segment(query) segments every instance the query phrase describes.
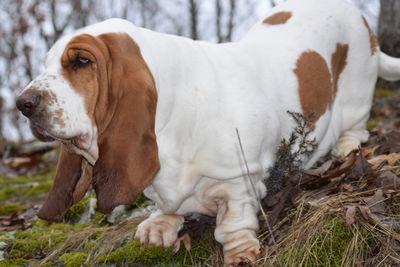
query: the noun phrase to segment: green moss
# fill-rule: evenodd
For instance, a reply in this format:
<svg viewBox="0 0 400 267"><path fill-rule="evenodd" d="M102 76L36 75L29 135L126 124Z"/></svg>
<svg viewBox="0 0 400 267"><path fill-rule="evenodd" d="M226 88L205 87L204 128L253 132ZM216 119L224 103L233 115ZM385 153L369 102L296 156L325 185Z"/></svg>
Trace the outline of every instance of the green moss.
<svg viewBox="0 0 400 267"><path fill-rule="evenodd" d="M0 266L3 267L16 267L27 266L29 262L30 261L25 259L19 258L17 259L8 259L1 261L0 262Z"/></svg>
<svg viewBox="0 0 400 267"><path fill-rule="evenodd" d="M88 256L86 253L78 252L76 253L66 253L61 256L60 259L66 266L67 267L80 267L86 260Z"/></svg>
<svg viewBox="0 0 400 267"><path fill-rule="evenodd" d="M77 218L80 218L80 214L81 215L89 208L90 196L85 196L81 201L75 204L69 208L64 217L66 221L72 221Z"/></svg>
<svg viewBox="0 0 400 267"><path fill-rule="evenodd" d="M94 250L98 248L99 246L100 245L94 242L88 242L84 244L84 246L83 251L88 253L89 252Z"/></svg>
<svg viewBox="0 0 400 267"><path fill-rule="evenodd" d="M172 254L172 248L166 249L159 248L155 247L141 247L139 240L130 241L121 248L107 255L104 255L99 258L98 263L111 263L130 264L139 263L152 266L156 264L165 263L176 263L176 258Z"/></svg>
<svg viewBox="0 0 400 267"><path fill-rule="evenodd" d="M366 127L368 131L370 131L374 130L376 126L378 126L379 123L384 121L385 120L381 117L377 117L373 119L372 119L367 122L367 126Z"/></svg>
<svg viewBox="0 0 400 267"><path fill-rule="evenodd" d="M341 217L335 217L337 218L332 218L326 221L322 230L322 232L314 236L314 240L312 249L317 257L316 262L313 262L313 259L310 259L310 264L307 266L341 266L344 255L345 250L347 246L350 242L353 237L351 230L345 223Z"/></svg>
<svg viewBox="0 0 400 267"><path fill-rule="evenodd" d="M311 239L305 245L288 250L281 254L281 261L285 264L289 264L295 262L299 262L302 258L302 262L301 266L313 267L322 266L320 267L329 266L342 266L342 262L345 257L345 251L354 236L350 228L345 223L343 217L333 217L328 219L318 233L311 237Z"/></svg>
<svg viewBox="0 0 400 267"><path fill-rule="evenodd" d="M3 201L10 198L12 196L17 195L19 194L19 190L16 188L1 188L0 191L0 201Z"/></svg>
<svg viewBox="0 0 400 267"><path fill-rule="evenodd" d="M0 216L10 215L14 213L26 210L29 206L16 204L8 203L9 204L5 204L1 205L0 203Z"/></svg>
<svg viewBox="0 0 400 267"><path fill-rule="evenodd" d="M12 188L8 187L0 189L0 201L3 201L10 198L10 197L15 196L19 198L26 198L35 195L46 193L50 190L53 181L46 181L44 182L39 184L35 186L26 188Z"/></svg>
<svg viewBox="0 0 400 267"><path fill-rule="evenodd" d="M376 89L374 92L374 97L390 97L396 94L397 92L397 90L385 89Z"/></svg>
<svg viewBox="0 0 400 267"><path fill-rule="evenodd" d="M89 236L89 240L95 240L99 238L102 234L102 232L96 232L94 233Z"/></svg>
<svg viewBox="0 0 400 267"><path fill-rule="evenodd" d="M52 223L50 223L45 220L43 220L39 218L34 222L34 225L37 227L47 227Z"/></svg>
<svg viewBox="0 0 400 267"><path fill-rule="evenodd" d="M85 227L87 225L74 225L64 224L58 223L60 224L54 224L47 226L39 226L35 225L32 229L23 231L21 230L15 232L13 238L0 238L0 241L4 241L11 244L9 255L14 256L23 255L28 253L41 252L48 252L58 247L64 243L67 239L68 235L71 231L77 231L81 228Z"/></svg>
<svg viewBox="0 0 400 267"><path fill-rule="evenodd" d="M74 231L78 231L81 229L88 227L91 224L77 224L59 223L54 223L49 226L50 229L62 231L67 232Z"/></svg>
<svg viewBox="0 0 400 267"><path fill-rule="evenodd" d="M49 175L50 174L35 176L31 177L27 176L20 176L13 178L12 178L5 176L0 176L0 184L2 185L21 184L25 184L39 182L39 183L45 181L46 181L53 177L53 172L50 178Z"/></svg>
<svg viewBox="0 0 400 267"><path fill-rule="evenodd" d="M107 224L106 217L107 219L107 215L105 215L99 212L95 212L94 216L93 217L93 222L96 224L102 225L106 225Z"/></svg>
<svg viewBox="0 0 400 267"><path fill-rule="evenodd" d="M182 244L180 249L176 255L175 256L178 262L186 264L192 265L191 262L186 262L189 261L192 257L200 266L204 265L202 263L208 259L213 251L213 250L210 246L210 239L212 240L211 242L216 242L214 238L213 232L209 232L201 237L201 238L192 239L191 246L190 255L188 255L189 253Z"/></svg>
<svg viewBox="0 0 400 267"><path fill-rule="evenodd" d="M30 188L24 188L22 191L23 195L24 195L27 197L34 196L32 195L37 195L45 193L47 193L50 189L53 183L53 182L51 179L50 181L46 181Z"/></svg>
<svg viewBox="0 0 400 267"><path fill-rule="evenodd" d="M35 195L46 193L50 190L53 180L55 172L55 168L50 168L52 169L47 169L45 173L35 176L31 177L25 176L21 176L13 178L8 177L4 176L0 176L0 201L3 201L11 197L15 197L19 199L25 199ZM32 186L29 186L30 183L36 183ZM9 185L20 185L18 186L12 187ZM26 187L20 186L26 184L28 185ZM2 187L6 185L8 187Z"/></svg>
<svg viewBox="0 0 400 267"><path fill-rule="evenodd" d="M149 204L149 199L144 196L144 194L140 194L139 196L134 203L127 205L125 205L125 210L127 210L128 211L139 207L144 208L148 206Z"/></svg>

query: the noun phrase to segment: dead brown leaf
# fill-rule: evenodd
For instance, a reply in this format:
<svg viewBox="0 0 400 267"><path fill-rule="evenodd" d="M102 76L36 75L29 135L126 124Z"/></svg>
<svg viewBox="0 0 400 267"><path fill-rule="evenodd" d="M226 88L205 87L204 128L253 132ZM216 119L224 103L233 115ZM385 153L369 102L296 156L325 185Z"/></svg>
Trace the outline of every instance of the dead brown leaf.
<svg viewBox="0 0 400 267"><path fill-rule="evenodd" d="M400 161L400 153L392 153L386 155L384 154L374 157L368 160L369 163L372 164L372 169L376 169L384 162L387 164L385 165L394 166Z"/></svg>
<svg viewBox="0 0 400 267"><path fill-rule="evenodd" d="M361 213L361 214L365 220L369 221L371 219L372 213L369 207L364 205L359 205L358 207Z"/></svg>
<svg viewBox="0 0 400 267"><path fill-rule="evenodd" d="M382 189L378 189L373 196L369 198L365 198L365 201L369 208L370 208L371 212L385 213L386 210L384 204L385 196L384 198Z"/></svg>
<svg viewBox="0 0 400 267"><path fill-rule="evenodd" d="M346 214L345 218L346 220L346 224L349 226L354 223L356 219L355 220L356 210L356 206L345 206L346 210Z"/></svg>
<svg viewBox="0 0 400 267"><path fill-rule="evenodd" d="M22 212L11 214L13 215L7 216L0 216L0 227L5 229L6 230L14 230L18 228L26 229L32 227L32 223L31 222L34 218L39 210L39 206L35 206L32 208L30 208Z"/></svg>
<svg viewBox="0 0 400 267"><path fill-rule="evenodd" d="M315 169L313 169L305 170L304 173L311 176L318 177L322 177L324 173L326 173L332 165L333 161L332 159L331 159L327 161L319 167Z"/></svg>
<svg viewBox="0 0 400 267"><path fill-rule="evenodd" d="M392 189L397 190L400 186L400 177L399 177L392 172L390 171L384 171L386 172L382 172L377 179L377 186L384 190Z"/></svg>
<svg viewBox="0 0 400 267"><path fill-rule="evenodd" d="M41 160L41 155L39 154L35 154L29 157L16 157L4 159L3 162L5 165L10 167L13 169L18 170L24 167L28 166L32 166L39 163Z"/></svg>

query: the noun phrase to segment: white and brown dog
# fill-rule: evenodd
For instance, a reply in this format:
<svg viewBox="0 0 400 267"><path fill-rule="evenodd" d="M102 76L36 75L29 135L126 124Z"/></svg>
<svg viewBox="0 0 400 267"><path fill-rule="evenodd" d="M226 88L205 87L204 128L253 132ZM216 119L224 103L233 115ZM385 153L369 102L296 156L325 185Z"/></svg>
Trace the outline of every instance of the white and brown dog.
<svg viewBox="0 0 400 267"><path fill-rule="evenodd" d="M17 105L23 114L29 118L33 134L42 141L59 140L63 143L54 184L38 216L47 220L60 220L69 206L80 200L91 184L95 190L98 200L98 209L102 212L111 212L116 205L132 203L142 191L156 203L158 210L139 225L136 236L143 244L167 247L175 242L183 222L182 215L200 213L216 217L215 239L223 245L225 264L230 265L257 258L260 246L255 233L258 229L257 200L265 195L267 189L263 181L266 171L274 162L276 152L281 140L289 136L295 124L287 111L301 112L306 115L314 111L313 133L318 143L318 150L303 163L307 168L333 148L337 155L345 155L367 139L368 133L365 128L372 102L374 86L378 76L391 80L400 79L400 60L387 56L379 50L377 39L358 10L344 0L293 0L276 7L239 42L223 44L207 43L150 31L133 25L126 20L112 19L79 30L60 39L47 54L45 72L30 83L18 98ZM249 168L256 190L251 189L235 130L239 131Z"/></svg>

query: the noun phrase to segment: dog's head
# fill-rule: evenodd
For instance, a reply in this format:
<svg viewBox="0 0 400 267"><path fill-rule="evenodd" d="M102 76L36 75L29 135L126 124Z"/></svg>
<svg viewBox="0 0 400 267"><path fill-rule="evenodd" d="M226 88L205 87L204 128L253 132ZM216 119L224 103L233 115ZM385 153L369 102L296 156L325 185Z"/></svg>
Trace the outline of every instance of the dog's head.
<svg viewBox="0 0 400 267"><path fill-rule="evenodd" d="M47 54L45 71L28 85L19 96L16 103L19 110L29 119L32 132L39 140L46 141L59 140L62 144L61 153L54 183L46 201L39 213L39 217L49 220L60 220L69 206L81 199L91 183L96 192L98 200L98 209L102 212L109 212L117 205L131 203L151 182L159 168L158 152L154 128L157 97L154 80L138 46L129 35L121 33L106 33L101 35L77 34L71 37L65 37L56 43Z"/></svg>

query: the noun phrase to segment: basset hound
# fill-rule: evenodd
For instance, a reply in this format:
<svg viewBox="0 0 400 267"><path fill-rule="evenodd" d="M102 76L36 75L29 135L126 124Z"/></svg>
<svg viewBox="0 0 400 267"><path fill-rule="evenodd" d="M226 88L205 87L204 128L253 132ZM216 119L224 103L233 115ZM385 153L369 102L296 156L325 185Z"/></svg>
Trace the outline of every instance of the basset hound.
<svg viewBox="0 0 400 267"><path fill-rule="evenodd" d="M259 209L257 200L265 196L268 185L264 183L267 169L274 163L276 151L282 139L289 137L296 123L287 111L314 115L311 127L318 147L312 155L303 162L307 169L319 158L333 149L336 155L343 156L367 140L366 124L370 111L375 83L378 76L391 80L400 79L400 61L381 52L376 37L359 11L344 0L294 0L282 4L273 9L237 43L215 44L155 32L135 26L123 19L112 19L86 27L62 38L49 50L45 63L45 71L28 85L17 99L17 107L29 119L32 133L41 141L59 140L63 143L54 183L38 217L51 221L61 220L69 207L81 199L91 185L96 191L98 210L106 214L118 205L132 203L141 192L156 203L158 210L138 226L136 237L142 244L166 247L173 245L183 224L183 215L194 213L216 216L215 239L223 245L225 265L234 265L243 261L256 259L260 249L256 234L259 226L257 215ZM245 159L241 153L236 128L242 142ZM256 190L252 189L245 162Z"/></svg>

